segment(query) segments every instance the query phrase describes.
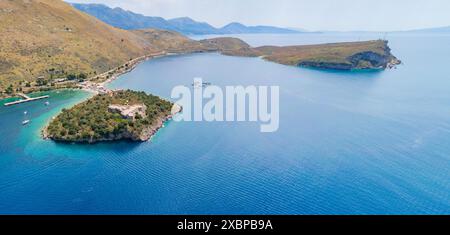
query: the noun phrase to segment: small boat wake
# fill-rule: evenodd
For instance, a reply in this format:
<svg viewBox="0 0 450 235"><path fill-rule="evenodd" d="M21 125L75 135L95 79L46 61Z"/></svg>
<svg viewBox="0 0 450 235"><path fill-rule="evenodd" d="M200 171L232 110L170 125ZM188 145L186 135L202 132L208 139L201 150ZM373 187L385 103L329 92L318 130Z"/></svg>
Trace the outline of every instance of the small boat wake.
<svg viewBox="0 0 450 235"><path fill-rule="evenodd" d="M23 121L22 124L22 125L26 125L30 123L31 121L28 119L27 119ZM24 111L24 116L25 116L29 113L27 111Z"/></svg>

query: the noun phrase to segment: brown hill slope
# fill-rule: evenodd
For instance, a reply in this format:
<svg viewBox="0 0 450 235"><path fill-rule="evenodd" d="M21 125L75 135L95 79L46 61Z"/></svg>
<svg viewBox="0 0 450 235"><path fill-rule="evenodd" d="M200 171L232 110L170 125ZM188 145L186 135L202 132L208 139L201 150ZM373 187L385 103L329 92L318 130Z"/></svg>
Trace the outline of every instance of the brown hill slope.
<svg viewBox="0 0 450 235"><path fill-rule="evenodd" d="M38 76L53 77L64 76L63 74L83 71L88 74L90 73L106 71L111 68L122 64L131 58L137 57L144 54L149 48L149 44L135 34L112 27L92 17L78 11L68 4L59 0L0 0L0 89L12 83L35 80Z"/></svg>
<svg viewBox="0 0 450 235"><path fill-rule="evenodd" d="M317 45L295 46L278 47L272 46L266 46L254 48L257 52L267 60L283 64L318 68L347 70L358 69L381 69L401 63L396 57L392 55L387 41L381 40L375 40L373 41L334 43Z"/></svg>
<svg viewBox="0 0 450 235"><path fill-rule="evenodd" d="M194 52L198 51L202 52L208 49L206 46L199 42L188 38L179 33L172 31L152 29L147 29L143 30L139 30L129 31L140 37L150 44L151 50L156 52L163 51L175 53L179 53Z"/></svg>

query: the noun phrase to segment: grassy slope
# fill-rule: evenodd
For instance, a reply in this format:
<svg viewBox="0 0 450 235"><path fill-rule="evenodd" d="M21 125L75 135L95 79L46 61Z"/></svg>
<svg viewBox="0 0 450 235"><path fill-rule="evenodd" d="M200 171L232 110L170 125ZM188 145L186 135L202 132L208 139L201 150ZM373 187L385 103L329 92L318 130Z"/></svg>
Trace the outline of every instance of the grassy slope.
<svg viewBox="0 0 450 235"><path fill-rule="evenodd" d="M0 5L0 42L1 46L0 53L0 89L10 83L24 80L31 81L42 75L49 77L48 70L53 68L57 72L77 72L84 71L85 73L102 72L119 65L134 57L142 55L147 48L148 44L136 35L123 30L114 28L94 18L76 10L68 4L58 0L23 0L5 1L1 0Z"/></svg>
<svg viewBox="0 0 450 235"><path fill-rule="evenodd" d="M279 47L269 46L254 48L262 54L267 60L289 65L296 65L308 61L330 63L350 63L348 58L356 54L369 51L382 55L390 56L385 53L390 51L385 41L379 40L373 41L355 42L326 44L318 45L296 46Z"/></svg>
<svg viewBox="0 0 450 235"><path fill-rule="evenodd" d="M137 30L129 31L143 39L150 44L151 50L156 52L163 51L171 52L175 53L180 52L188 52L203 51L206 49L204 45L199 42L190 39L186 37L179 33L172 31L152 29L147 29L143 30Z"/></svg>
<svg viewBox="0 0 450 235"><path fill-rule="evenodd" d="M272 46L266 46L253 48L243 41L239 39L225 37L227 38L216 38L199 41L206 47L217 50L226 55L239 56L261 56L270 61L288 65L318 67L328 69L368 69L386 67L388 63L400 63L390 52L387 41L380 40L357 42L336 43L316 45L294 46L286 46L282 47Z"/></svg>
<svg viewBox="0 0 450 235"><path fill-rule="evenodd" d="M104 72L123 64L132 58L139 57L150 53L164 51L181 53L203 51L219 51L226 55L247 56L263 56L268 60L283 64L294 65L307 61L333 63L349 63L348 58L357 53L371 51L384 56L391 56L386 43L381 41L327 44L322 45L278 47L270 46L252 48L242 40L234 38L218 38L199 41L194 41L178 33L162 30L149 29L145 30L127 31L115 28L77 10L65 2L58 0L0 0L0 91L4 91L7 86L13 84L14 88L23 87L26 81L34 81L40 76L44 76L48 80L64 77L71 73L84 73L90 76Z"/></svg>

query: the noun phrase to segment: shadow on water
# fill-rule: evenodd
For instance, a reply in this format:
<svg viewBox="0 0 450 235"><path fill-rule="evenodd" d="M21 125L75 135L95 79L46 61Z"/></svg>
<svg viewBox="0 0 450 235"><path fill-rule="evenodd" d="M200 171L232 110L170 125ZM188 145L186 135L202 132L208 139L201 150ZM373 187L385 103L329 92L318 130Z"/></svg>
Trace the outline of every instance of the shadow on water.
<svg viewBox="0 0 450 235"><path fill-rule="evenodd" d="M146 142L138 142L130 140L117 140L105 142L90 143L82 142L69 142L49 140L62 147L65 147L76 148L79 150L86 150L84 151L94 150L96 151L100 149L111 150L118 153L126 153L131 152L136 149L143 144L148 143Z"/></svg>
<svg viewBox="0 0 450 235"><path fill-rule="evenodd" d="M379 77L377 76L384 72L384 69L362 69L364 70L358 69L349 70L335 69L331 69L319 68L300 66L295 66L298 68L306 70L315 71L320 72L326 74L330 74L337 75L335 74L348 76L357 75L373 75L367 77Z"/></svg>

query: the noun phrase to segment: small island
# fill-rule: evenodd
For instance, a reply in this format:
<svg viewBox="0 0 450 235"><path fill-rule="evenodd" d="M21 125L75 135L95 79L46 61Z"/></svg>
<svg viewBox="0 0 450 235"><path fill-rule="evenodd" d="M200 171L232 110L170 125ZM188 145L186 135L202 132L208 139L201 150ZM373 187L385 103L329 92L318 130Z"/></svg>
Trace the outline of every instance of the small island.
<svg viewBox="0 0 450 235"><path fill-rule="evenodd" d="M147 141L162 127L166 121L170 119L177 113L181 111L181 107L177 105L153 95L149 95L143 92L139 92L128 90L122 90L120 91L113 91L103 94L99 94L82 103L79 104L70 109L63 109L61 113L50 122L50 123L43 131L44 138L60 142L94 143L106 141L124 140L139 141Z"/></svg>

